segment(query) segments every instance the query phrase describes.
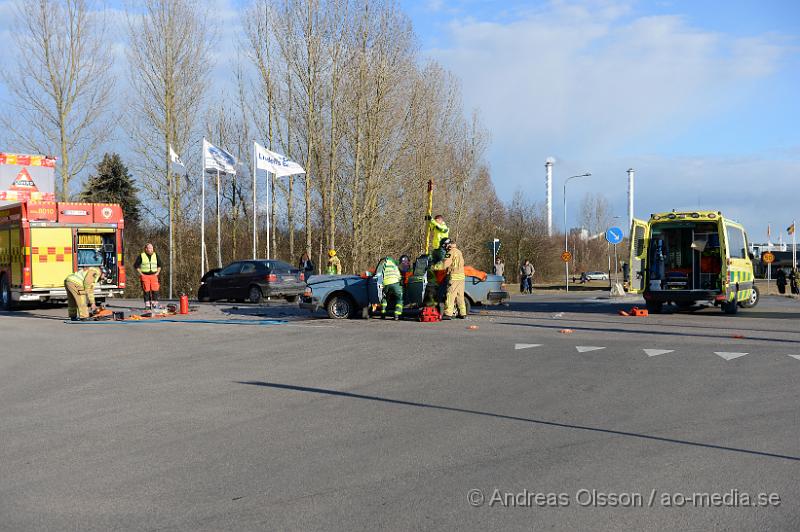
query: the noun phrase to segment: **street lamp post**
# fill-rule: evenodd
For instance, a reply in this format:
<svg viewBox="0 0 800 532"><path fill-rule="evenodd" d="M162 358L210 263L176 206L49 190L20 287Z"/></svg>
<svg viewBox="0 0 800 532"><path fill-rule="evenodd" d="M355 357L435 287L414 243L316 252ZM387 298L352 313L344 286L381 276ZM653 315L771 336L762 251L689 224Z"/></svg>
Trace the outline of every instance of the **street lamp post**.
<svg viewBox="0 0 800 532"><path fill-rule="evenodd" d="M572 176L566 179L563 186L564 190L563 197L564 223L565 237L565 252L568 252L568 236L567 215L566 204L567 206L566 197L566 191L567 183L574 178L592 176L589 172L583 174ZM566 292L569 292L569 261L565 261L565 282Z"/></svg>

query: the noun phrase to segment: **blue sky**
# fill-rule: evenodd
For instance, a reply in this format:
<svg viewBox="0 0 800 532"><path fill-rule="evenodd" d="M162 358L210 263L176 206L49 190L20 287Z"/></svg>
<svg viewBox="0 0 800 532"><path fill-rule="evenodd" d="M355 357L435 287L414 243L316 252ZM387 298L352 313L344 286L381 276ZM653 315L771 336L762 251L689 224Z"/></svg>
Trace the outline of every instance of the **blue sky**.
<svg viewBox="0 0 800 532"><path fill-rule="evenodd" d="M516 190L523 190L532 201L544 201L544 163L547 157L555 157L554 220L562 220L561 184L565 177L590 170L592 178L570 182L569 212L574 215L584 194L604 194L613 204L614 214L626 218L626 172L629 167L637 169L636 216L646 218L651 212L685 208L719 209L746 224L753 240L766 239L766 223L781 229L800 216L800 1L710 1L560 0L554 1L484 0L398 0L413 21L422 57L435 59L460 77L466 112L477 108L492 140L487 157L500 198L508 200ZM215 76L218 89L225 86L225 66L235 59L235 42L241 31L238 10L248 0L205 0L225 28L218 43ZM0 39L14 38L8 15L10 0L0 0ZM121 1L110 0L108 5L119 10ZM0 100L7 95L0 84ZM114 43L121 56L122 42Z"/></svg>
<svg viewBox="0 0 800 532"><path fill-rule="evenodd" d="M613 203L614 213L626 217L626 168L637 169L636 216L645 217L653 212L681 208L715 208L745 223L754 240L766 238L766 222L784 229L800 212L797 192L800 187L800 104L800 2L582 1L537 2L476 0L402 0L417 29L423 54L438 60L462 78L465 105L479 109L492 137L489 158L498 192L505 199L521 187L535 202L544 200L543 167L546 157L555 157L555 220L562 220L560 179L590 170L594 177L571 182L568 198L573 214L584 193L604 193Z"/></svg>

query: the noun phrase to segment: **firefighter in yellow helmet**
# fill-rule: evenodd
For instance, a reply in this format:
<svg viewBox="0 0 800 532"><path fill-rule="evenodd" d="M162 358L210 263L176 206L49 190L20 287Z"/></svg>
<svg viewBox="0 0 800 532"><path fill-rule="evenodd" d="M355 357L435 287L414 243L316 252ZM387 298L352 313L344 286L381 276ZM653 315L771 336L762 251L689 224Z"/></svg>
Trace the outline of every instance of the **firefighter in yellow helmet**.
<svg viewBox="0 0 800 532"><path fill-rule="evenodd" d="M342 271L342 267L341 262L337 255L336 251L333 249L329 249L328 254L329 258L327 262L326 273L330 275L341 275Z"/></svg>
<svg viewBox="0 0 800 532"><path fill-rule="evenodd" d="M385 319L390 300L394 302L394 320L399 320L403 310L403 297L402 276L399 267L392 257L388 256L381 260L376 270L376 275L382 275L383 292L381 311L382 318Z"/></svg>
<svg viewBox="0 0 800 532"><path fill-rule="evenodd" d="M444 260L433 265L431 269L435 271L444 270L448 273L448 281L443 319L449 319L455 315L455 306L457 306L458 312L458 318L463 319L467 318L467 312L464 293L465 285L464 259L462 254L453 241L448 238L442 242L442 247L446 253Z"/></svg>
<svg viewBox="0 0 800 532"><path fill-rule="evenodd" d="M76 272L71 274L65 279L64 284L67 293L68 301L68 313L70 320L76 321L89 319L90 314L87 305L87 299L92 311L97 310L94 294L94 288L97 283L103 280L103 274L100 268L96 267L87 267L81 268Z"/></svg>

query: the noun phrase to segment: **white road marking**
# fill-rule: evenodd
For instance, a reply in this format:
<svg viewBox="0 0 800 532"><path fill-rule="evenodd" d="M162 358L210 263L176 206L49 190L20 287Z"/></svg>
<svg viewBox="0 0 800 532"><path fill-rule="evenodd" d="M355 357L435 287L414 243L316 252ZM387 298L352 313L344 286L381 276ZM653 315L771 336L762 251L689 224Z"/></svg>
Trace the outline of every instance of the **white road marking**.
<svg viewBox="0 0 800 532"><path fill-rule="evenodd" d="M580 353L588 352L593 351L605 349L605 347L591 346L576 346L576 350Z"/></svg>
<svg viewBox="0 0 800 532"><path fill-rule="evenodd" d="M737 352L715 352L715 354L723 358L727 361L729 361L746 355L749 353Z"/></svg>
<svg viewBox="0 0 800 532"><path fill-rule="evenodd" d="M516 344L515 345L514 349L517 350L532 348L541 346L543 344L518 344L520 343Z"/></svg>
<svg viewBox="0 0 800 532"><path fill-rule="evenodd" d="M788 356L797 359L795 360L800 360L800 355L788 355Z"/></svg>
<svg viewBox="0 0 800 532"><path fill-rule="evenodd" d="M661 355L674 352L674 350L651 349L650 349L643 349L644 352L650 357Z"/></svg>

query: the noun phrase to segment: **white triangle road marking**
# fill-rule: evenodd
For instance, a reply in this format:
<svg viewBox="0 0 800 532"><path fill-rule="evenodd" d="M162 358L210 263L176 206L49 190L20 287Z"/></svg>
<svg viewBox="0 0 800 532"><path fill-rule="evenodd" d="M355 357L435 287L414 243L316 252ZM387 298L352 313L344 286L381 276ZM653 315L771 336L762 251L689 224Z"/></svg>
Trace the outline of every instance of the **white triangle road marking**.
<svg viewBox="0 0 800 532"><path fill-rule="evenodd" d="M750 353L738 352L715 352L715 354L723 358L727 361L729 361L749 354Z"/></svg>
<svg viewBox="0 0 800 532"><path fill-rule="evenodd" d="M514 347L515 350L527 349L529 348L538 347L542 345L543 344L524 344L517 343Z"/></svg>
<svg viewBox="0 0 800 532"><path fill-rule="evenodd" d="M576 346L576 350L580 353L588 352L593 351L605 349L605 347L591 346Z"/></svg>
<svg viewBox="0 0 800 532"><path fill-rule="evenodd" d="M644 352L650 357L661 355L674 352L674 350L651 349L650 349L643 349Z"/></svg>
<svg viewBox="0 0 800 532"><path fill-rule="evenodd" d="M788 356L797 359L795 360L800 360L800 355L788 355Z"/></svg>

